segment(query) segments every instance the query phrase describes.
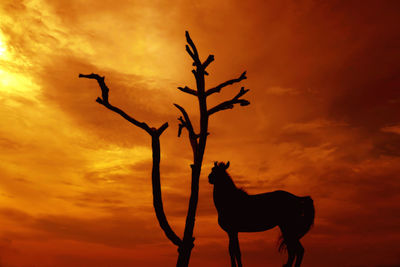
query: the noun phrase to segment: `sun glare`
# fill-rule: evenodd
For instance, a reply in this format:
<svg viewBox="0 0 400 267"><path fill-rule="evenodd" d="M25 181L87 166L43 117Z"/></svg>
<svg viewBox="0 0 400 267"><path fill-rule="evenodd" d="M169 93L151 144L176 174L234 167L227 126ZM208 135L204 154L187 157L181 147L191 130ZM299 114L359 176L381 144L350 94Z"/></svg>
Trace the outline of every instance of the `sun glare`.
<svg viewBox="0 0 400 267"><path fill-rule="evenodd" d="M0 30L0 92L8 94L2 95L0 99L4 98L8 98L8 95L15 95L22 96L25 98L33 100L39 89L30 76L23 72L20 72L18 67L21 66L20 60L14 57L13 53L10 52L9 47L3 33Z"/></svg>
<svg viewBox="0 0 400 267"><path fill-rule="evenodd" d="M1 39L0 42L0 57L4 57L7 49L6 48L5 44Z"/></svg>
<svg viewBox="0 0 400 267"><path fill-rule="evenodd" d="M0 59L6 60L7 58L7 46L5 41L4 40L3 34L2 34L0 30Z"/></svg>
<svg viewBox="0 0 400 267"><path fill-rule="evenodd" d="M30 77L22 74L9 72L4 70L0 67L0 92L8 94L0 96L0 100L5 97L6 99L8 95L14 95L22 96L27 99L34 100L40 88L34 83Z"/></svg>

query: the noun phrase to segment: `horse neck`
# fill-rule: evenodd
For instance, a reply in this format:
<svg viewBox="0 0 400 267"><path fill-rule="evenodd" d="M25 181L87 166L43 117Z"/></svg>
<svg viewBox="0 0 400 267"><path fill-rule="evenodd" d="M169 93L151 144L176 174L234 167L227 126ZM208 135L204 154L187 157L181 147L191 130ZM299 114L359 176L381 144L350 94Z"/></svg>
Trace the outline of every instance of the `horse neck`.
<svg viewBox="0 0 400 267"><path fill-rule="evenodd" d="M218 212L218 214L223 213L233 205L239 201L242 201L247 194L242 190L237 188L234 183L230 176L226 173L223 177L218 177L219 183L214 184L213 197L214 203Z"/></svg>
<svg viewBox="0 0 400 267"><path fill-rule="evenodd" d="M213 190L217 190L219 191L228 193L229 192L235 192L239 190L234 183L232 179L227 172L222 175L224 176L219 179L221 182L213 188L215 189Z"/></svg>

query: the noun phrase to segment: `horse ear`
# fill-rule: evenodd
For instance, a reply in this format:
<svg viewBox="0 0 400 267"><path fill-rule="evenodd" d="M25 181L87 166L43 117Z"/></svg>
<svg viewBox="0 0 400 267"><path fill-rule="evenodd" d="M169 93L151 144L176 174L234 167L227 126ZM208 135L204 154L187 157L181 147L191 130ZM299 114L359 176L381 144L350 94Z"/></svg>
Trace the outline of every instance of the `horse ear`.
<svg viewBox="0 0 400 267"><path fill-rule="evenodd" d="M216 160L214 163L214 167L217 167L218 162Z"/></svg>
<svg viewBox="0 0 400 267"><path fill-rule="evenodd" d="M229 160L225 166L225 170L226 169L230 166L230 162Z"/></svg>

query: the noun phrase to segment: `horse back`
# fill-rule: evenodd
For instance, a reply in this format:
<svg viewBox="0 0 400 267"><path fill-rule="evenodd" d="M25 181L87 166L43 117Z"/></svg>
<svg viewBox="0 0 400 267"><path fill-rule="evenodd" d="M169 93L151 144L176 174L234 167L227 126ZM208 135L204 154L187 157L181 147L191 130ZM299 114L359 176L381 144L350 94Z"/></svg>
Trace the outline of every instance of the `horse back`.
<svg viewBox="0 0 400 267"><path fill-rule="evenodd" d="M281 190L277 190L277 191L270 192L252 195L248 195L249 199L249 201L248 199L250 205L261 205L265 207L270 208L269 206L280 207L284 207L287 205L293 205L293 203L298 202L298 200L302 197L299 197L286 191Z"/></svg>

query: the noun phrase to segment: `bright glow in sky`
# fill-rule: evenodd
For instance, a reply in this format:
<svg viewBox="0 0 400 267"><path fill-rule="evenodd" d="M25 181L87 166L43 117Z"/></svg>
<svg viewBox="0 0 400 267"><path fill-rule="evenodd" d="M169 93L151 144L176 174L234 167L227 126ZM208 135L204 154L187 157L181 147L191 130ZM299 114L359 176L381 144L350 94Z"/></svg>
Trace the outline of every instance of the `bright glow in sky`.
<svg viewBox="0 0 400 267"><path fill-rule="evenodd" d="M2 42L4 41L0 39L0 58L4 59L5 57L6 59L6 54L7 50L5 42ZM0 38L2 37L0 34Z"/></svg>

